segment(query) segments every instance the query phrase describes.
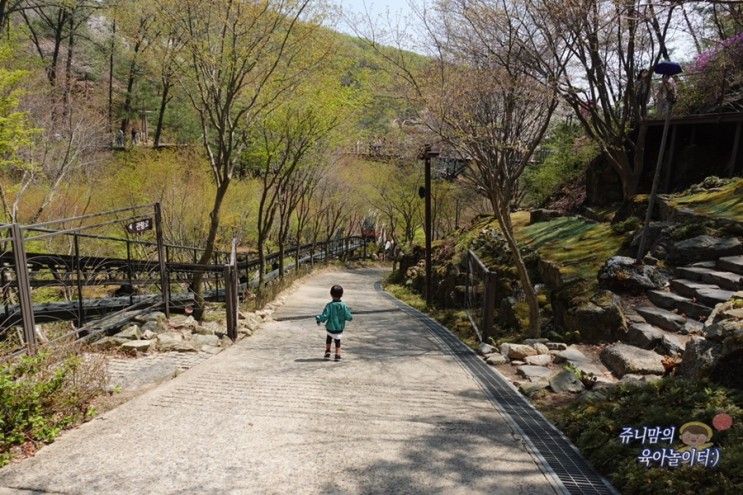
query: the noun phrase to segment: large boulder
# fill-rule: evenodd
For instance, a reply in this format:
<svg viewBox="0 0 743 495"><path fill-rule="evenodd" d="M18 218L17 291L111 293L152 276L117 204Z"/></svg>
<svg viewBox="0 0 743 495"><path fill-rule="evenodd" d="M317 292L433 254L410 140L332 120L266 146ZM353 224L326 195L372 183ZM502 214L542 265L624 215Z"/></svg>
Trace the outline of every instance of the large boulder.
<svg viewBox="0 0 743 495"><path fill-rule="evenodd" d="M652 374L663 374L665 369L662 356L650 350L646 350L620 343L615 343L605 348L601 353L601 360L616 376L621 377L626 374L637 374L641 375Z"/></svg>
<svg viewBox="0 0 743 495"><path fill-rule="evenodd" d="M553 357L549 354L541 354L534 356L525 356L525 362L530 365L541 366L547 366L552 363Z"/></svg>
<svg viewBox="0 0 743 495"><path fill-rule="evenodd" d="M91 343L91 348L100 351L117 349L123 344L130 341L127 339L115 337L104 337Z"/></svg>
<svg viewBox="0 0 743 495"><path fill-rule="evenodd" d="M584 390L584 386L581 381L575 374L568 370L564 370L551 378L549 382L552 390L557 393L565 392L578 393Z"/></svg>
<svg viewBox="0 0 743 495"><path fill-rule="evenodd" d="M660 329L652 325L645 323L635 323L630 326L625 342L634 346L644 349L652 349L661 342L665 333Z"/></svg>
<svg viewBox="0 0 743 495"><path fill-rule="evenodd" d="M722 344L702 337L693 337L688 343L682 356L682 361L676 371L676 374L683 377L695 379L700 379L709 377L720 357L722 349Z"/></svg>
<svg viewBox="0 0 743 495"><path fill-rule="evenodd" d="M142 326L143 331L151 332L156 334L168 331L168 327L166 323L166 320L162 319L154 319L145 322Z"/></svg>
<svg viewBox="0 0 743 495"><path fill-rule="evenodd" d="M479 347L478 352L482 355L487 355L496 352L496 348L486 343L481 343Z"/></svg>
<svg viewBox="0 0 743 495"><path fill-rule="evenodd" d="M592 375L599 376L603 374L605 370L602 369L587 356L577 348L575 346L571 346L566 349L558 352L554 356L554 361L557 363L567 363L581 372L587 375Z"/></svg>
<svg viewBox="0 0 743 495"><path fill-rule="evenodd" d="M202 335L194 334L192 338L193 344L197 347L202 348L205 346L218 347L220 344L220 338L215 335Z"/></svg>
<svg viewBox="0 0 743 495"><path fill-rule="evenodd" d="M527 365L517 366L517 374L533 382L538 381L545 380L549 380L551 376L555 375L555 371L543 366Z"/></svg>
<svg viewBox="0 0 743 495"><path fill-rule="evenodd" d="M607 261L601 269L598 276L599 284L601 288L618 292L622 292L634 294L641 294L648 290L660 289L666 285L667 279L656 267L638 263L633 258L622 256L614 256Z"/></svg>
<svg viewBox="0 0 743 495"><path fill-rule="evenodd" d="M556 210L544 209L535 209L530 212L530 224L548 221L561 216L560 212Z"/></svg>
<svg viewBox="0 0 743 495"><path fill-rule="evenodd" d="M612 342L623 338L627 331L627 322L620 305L619 297L608 291L603 291L595 295L588 301L567 310L564 316L564 323L566 330L580 333L583 342L590 343Z"/></svg>
<svg viewBox="0 0 743 495"><path fill-rule="evenodd" d="M260 316L254 313L240 313L239 325L240 327L248 330L252 333L259 327L263 320Z"/></svg>
<svg viewBox="0 0 743 495"><path fill-rule="evenodd" d="M133 324L128 326L116 334L115 333L114 337L122 339L131 340L137 340L141 338L141 334L140 329L138 325Z"/></svg>
<svg viewBox="0 0 743 495"><path fill-rule="evenodd" d="M198 322L192 316L180 315L174 315L169 319L168 324L170 328L177 329L187 329L192 330L198 326Z"/></svg>
<svg viewBox="0 0 743 495"><path fill-rule="evenodd" d="M659 252L655 249L660 245L666 244L667 235L668 229L672 227L674 223L668 222L652 221L647 227L645 235L646 237L645 245L648 250L654 253ZM641 227L635 230L630 246L632 253L636 254L639 248L640 240L643 234L644 229Z"/></svg>
<svg viewBox="0 0 743 495"><path fill-rule="evenodd" d="M149 321L166 321L166 316L163 312L157 311L153 312L147 313L139 315L134 318L135 321L142 324L146 323Z"/></svg>
<svg viewBox="0 0 743 495"><path fill-rule="evenodd" d="M733 256L738 255L743 253L743 242L739 239L735 237L727 238L718 238L707 235L702 235L674 243L670 248L668 255L668 260L673 264L677 265L693 263L698 261L715 260L721 257Z"/></svg>
<svg viewBox="0 0 743 495"><path fill-rule="evenodd" d="M185 340L182 334L174 332L168 332L157 335L157 348L162 351L191 352L197 351L192 342Z"/></svg>
<svg viewBox="0 0 743 495"><path fill-rule="evenodd" d="M671 333L666 333L663 337L661 341L655 349L660 354L672 356L679 356L683 354L687 343L678 335Z"/></svg>
<svg viewBox="0 0 743 495"><path fill-rule="evenodd" d="M548 342L544 344L550 352L551 351L562 351L567 349L568 348L567 344L560 342Z"/></svg>
<svg viewBox="0 0 743 495"><path fill-rule="evenodd" d="M201 325L196 327L192 330L194 334L207 335L215 335L220 336L226 335L226 328L218 322L214 321L205 321Z"/></svg>
<svg viewBox="0 0 743 495"><path fill-rule="evenodd" d="M566 349L558 352L555 355L555 361L559 363L566 362L571 364L575 362L582 361L589 361L589 358L582 352L578 348L571 346Z"/></svg>
<svg viewBox="0 0 743 495"><path fill-rule="evenodd" d="M687 321L687 318L676 313L660 308L653 306L644 306L635 308L638 313L649 323L658 327L670 331L680 333L685 332L685 325Z"/></svg>
<svg viewBox="0 0 743 495"><path fill-rule="evenodd" d="M133 354L136 354L140 352L147 352L150 348L152 342L149 340L131 340L121 345L121 349L126 352Z"/></svg>
<svg viewBox="0 0 743 495"><path fill-rule="evenodd" d="M546 355L550 353L550 350L545 343L537 342L538 343L529 344L540 354Z"/></svg>
<svg viewBox="0 0 743 495"><path fill-rule="evenodd" d="M528 397L534 396L541 391L549 387L549 381L545 379L541 379L539 380L527 380L516 383L520 392L524 395Z"/></svg>
<svg viewBox="0 0 743 495"><path fill-rule="evenodd" d="M488 354L485 360L486 363L494 366L501 365L508 363L508 358L499 353L491 353L493 354Z"/></svg>
<svg viewBox="0 0 743 495"><path fill-rule="evenodd" d="M502 354L512 360L522 360L528 356L533 356L539 354L532 346L521 344L507 343L503 343L500 348L501 354Z"/></svg>
<svg viewBox="0 0 743 495"><path fill-rule="evenodd" d="M720 384L739 389L743 388L743 293L738 292L729 301L717 305L706 322L703 332L706 338L697 338L688 343L679 370L679 374L693 378L702 378L709 377Z"/></svg>

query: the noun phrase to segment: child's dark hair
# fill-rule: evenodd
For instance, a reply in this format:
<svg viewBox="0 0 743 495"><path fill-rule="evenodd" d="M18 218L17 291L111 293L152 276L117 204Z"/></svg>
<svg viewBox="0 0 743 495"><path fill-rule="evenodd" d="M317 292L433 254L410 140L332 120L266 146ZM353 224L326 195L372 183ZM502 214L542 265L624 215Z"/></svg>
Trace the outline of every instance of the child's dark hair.
<svg viewBox="0 0 743 495"><path fill-rule="evenodd" d="M342 286L338 285L335 285L331 288L330 293L333 298L340 299L343 295L343 290Z"/></svg>

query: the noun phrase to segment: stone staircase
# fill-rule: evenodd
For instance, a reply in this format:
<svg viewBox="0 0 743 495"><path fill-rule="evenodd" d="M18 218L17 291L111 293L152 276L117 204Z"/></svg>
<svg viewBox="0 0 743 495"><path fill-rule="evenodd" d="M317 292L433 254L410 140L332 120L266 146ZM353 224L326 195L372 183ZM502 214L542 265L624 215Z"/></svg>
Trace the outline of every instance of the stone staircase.
<svg viewBox="0 0 743 495"><path fill-rule="evenodd" d="M714 306L731 298L736 291L743 290L743 255L720 258L716 260L698 262L685 266L677 267L667 290L653 290L646 293L651 304L632 308L629 312L630 324L625 343L644 349L652 350L664 355L681 355L692 335L700 334L703 328L703 322L713 310Z"/></svg>

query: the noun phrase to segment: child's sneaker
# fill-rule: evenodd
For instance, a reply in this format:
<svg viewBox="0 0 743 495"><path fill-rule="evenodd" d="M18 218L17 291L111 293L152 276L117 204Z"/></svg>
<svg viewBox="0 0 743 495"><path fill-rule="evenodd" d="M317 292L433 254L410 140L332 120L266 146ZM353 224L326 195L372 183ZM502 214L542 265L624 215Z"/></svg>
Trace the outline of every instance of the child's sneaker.
<svg viewBox="0 0 743 495"><path fill-rule="evenodd" d="M324 359L328 360L329 358L330 360L331 354L330 352L329 352L325 352L324 357Z"/></svg>
<svg viewBox="0 0 743 495"><path fill-rule="evenodd" d="M335 361L339 361L341 360L341 356L337 354L335 356Z"/></svg>

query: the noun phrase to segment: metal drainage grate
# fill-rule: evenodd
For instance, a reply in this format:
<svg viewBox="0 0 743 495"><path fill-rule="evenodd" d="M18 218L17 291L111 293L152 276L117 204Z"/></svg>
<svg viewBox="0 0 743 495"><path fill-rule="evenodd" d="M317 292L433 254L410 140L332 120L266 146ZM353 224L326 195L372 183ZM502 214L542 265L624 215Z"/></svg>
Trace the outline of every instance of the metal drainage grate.
<svg viewBox="0 0 743 495"><path fill-rule="evenodd" d="M374 287L407 314L424 324L444 346L450 350L467 370L474 376L495 406L504 412L507 419L521 430L532 446L531 450L547 477L557 477L567 493L601 495L618 493L582 456L577 449L555 426L544 418L522 395L446 328L426 315L410 307L383 291L381 284L377 283Z"/></svg>

